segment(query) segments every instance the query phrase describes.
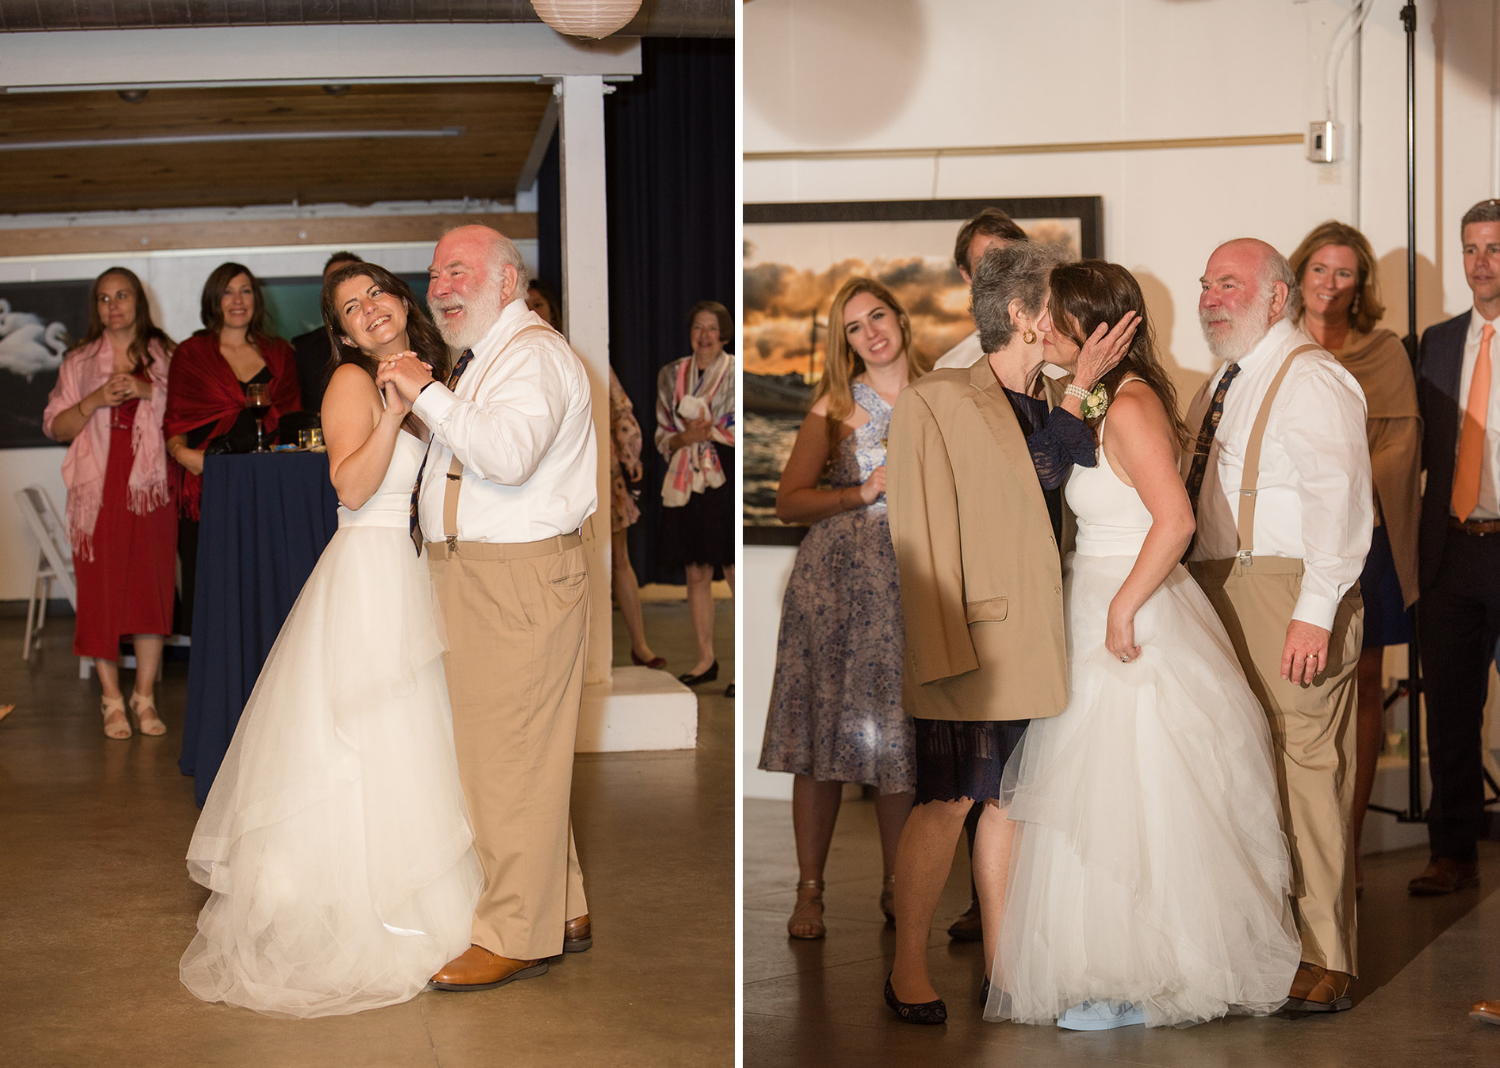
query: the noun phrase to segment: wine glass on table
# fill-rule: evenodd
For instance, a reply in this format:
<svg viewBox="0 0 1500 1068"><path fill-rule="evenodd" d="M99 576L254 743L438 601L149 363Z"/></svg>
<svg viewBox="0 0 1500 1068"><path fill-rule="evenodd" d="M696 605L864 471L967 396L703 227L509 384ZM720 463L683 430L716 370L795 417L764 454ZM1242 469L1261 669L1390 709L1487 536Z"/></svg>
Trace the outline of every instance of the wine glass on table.
<svg viewBox="0 0 1500 1068"><path fill-rule="evenodd" d="M267 385L263 383L249 383L246 388L246 402L245 406L254 412L256 427L256 447L253 451L257 453L266 453L270 451L265 447L263 424L266 411L269 406L269 391Z"/></svg>

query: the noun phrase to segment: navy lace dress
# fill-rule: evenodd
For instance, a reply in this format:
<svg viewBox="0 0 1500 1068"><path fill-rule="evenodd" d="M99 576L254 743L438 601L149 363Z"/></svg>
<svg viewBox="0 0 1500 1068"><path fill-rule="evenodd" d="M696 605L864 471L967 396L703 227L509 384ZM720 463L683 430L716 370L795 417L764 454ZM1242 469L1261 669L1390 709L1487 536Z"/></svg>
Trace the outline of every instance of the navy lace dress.
<svg viewBox="0 0 1500 1068"><path fill-rule="evenodd" d="M890 538L886 502L883 495L872 504L813 523L800 547L783 602L775 676L760 765L764 770L806 774L817 780L868 783L882 794L909 792L914 788L914 725L900 704L904 639L896 561ZM891 408L868 384L853 384L854 400L871 418L841 442L829 476L833 488L859 485L885 461Z"/></svg>

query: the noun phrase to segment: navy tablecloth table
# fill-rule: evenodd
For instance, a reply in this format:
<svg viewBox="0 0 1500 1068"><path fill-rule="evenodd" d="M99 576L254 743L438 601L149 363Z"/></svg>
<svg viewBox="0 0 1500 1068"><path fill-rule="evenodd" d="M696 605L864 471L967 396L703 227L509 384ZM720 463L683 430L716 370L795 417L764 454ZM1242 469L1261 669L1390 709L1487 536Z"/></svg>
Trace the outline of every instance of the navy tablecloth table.
<svg viewBox="0 0 1500 1068"><path fill-rule="evenodd" d="M197 804L203 806L246 702L283 623L325 546L337 529L337 496L331 485L326 453L288 453L208 456L205 460L188 690L179 770L194 777Z"/></svg>

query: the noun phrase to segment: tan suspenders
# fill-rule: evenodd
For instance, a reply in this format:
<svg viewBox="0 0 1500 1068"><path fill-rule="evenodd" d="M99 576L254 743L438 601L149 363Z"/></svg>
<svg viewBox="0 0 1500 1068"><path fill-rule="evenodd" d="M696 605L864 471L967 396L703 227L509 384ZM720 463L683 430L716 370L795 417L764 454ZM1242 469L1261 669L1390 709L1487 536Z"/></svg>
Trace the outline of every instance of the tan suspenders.
<svg viewBox="0 0 1500 1068"><path fill-rule="evenodd" d="M446 479L443 514L444 537L449 549L453 549L457 542L457 527L458 501L462 483L461 479L464 468L454 453ZM558 333L549 326L538 324L531 324L517 331L506 344L506 349L528 333L543 333L559 337ZM488 375L499 360L499 353L484 370L472 396L477 397Z"/></svg>
<svg viewBox="0 0 1500 1068"><path fill-rule="evenodd" d="M1238 550L1236 555L1241 566L1250 567L1253 551L1253 532L1258 486L1260 454L1273 403L1294 359L1304 353L1321 349L1317 344L1307 344L1298 347L1288 354L1268 388L1252 425L1244 456L1240 506L1238 510L1237 537Z"/></svg>

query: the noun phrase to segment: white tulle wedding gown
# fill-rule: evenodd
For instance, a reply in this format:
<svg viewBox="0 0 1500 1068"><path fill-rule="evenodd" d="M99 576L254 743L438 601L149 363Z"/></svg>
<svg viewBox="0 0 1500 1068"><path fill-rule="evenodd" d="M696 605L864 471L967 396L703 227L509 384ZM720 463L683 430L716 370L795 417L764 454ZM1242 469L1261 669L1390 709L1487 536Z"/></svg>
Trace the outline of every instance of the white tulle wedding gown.
<svg viewBox="0 0 1500 1068"><path fill-rule="evenodd" d="M1142 1008L1147 1026L1193 1024L1231 1013L1268 1014L1286 999L1301 953L1290 908L1290 861L1282 829L1268 726L1218 617L1195 582L1179 564L1135 616L1136 660L1123 664L1104 647L1108 606L1133 566L1152 521L1137 493L1114 474L1101 449L1097 468L1075 467L1064 493L1078 520L1077 550L1064 567L1070 703L1059 716L1032 721L1005 777L1014 790L1009 815L1019 823L986 1018L1045 1024L1084 1002Z"/></svg>
<svg viewBox="0 0 1500 1068"><path fill-rule="evenodd" d="M431 974L469 947L473 908L482 882L456 766L449 702L441 659L444 645L429 578L408 535L410 494L425 447L404 431L379 491L358 512L339 508L339 526L296 601L256 683L194 832L187 858L191 878L212 890L180 967L181 981L198 997L292 1018L344 1014L404 1001L422 990Z"/></svg>

